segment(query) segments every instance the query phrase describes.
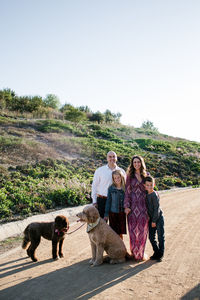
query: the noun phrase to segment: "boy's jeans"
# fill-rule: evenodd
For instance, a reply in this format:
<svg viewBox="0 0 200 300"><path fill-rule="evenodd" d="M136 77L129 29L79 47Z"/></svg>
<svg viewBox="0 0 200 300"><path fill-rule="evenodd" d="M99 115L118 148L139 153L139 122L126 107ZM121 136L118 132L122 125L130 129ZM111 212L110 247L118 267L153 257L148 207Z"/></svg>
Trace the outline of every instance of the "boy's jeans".
<svg viewBox="0 0 200 300"><path fill-rule="evenodd" d="M153 228L151 225L152 221L150 219L149 224L149 239L152 245L154 252L157 256L162 257L164 254L164 245L165 241L164 230L164 219L163 215L161 215L156 223L156 227ZM158 242L157 244L156 237L156 231L157 233L158 238Z"/></svg>

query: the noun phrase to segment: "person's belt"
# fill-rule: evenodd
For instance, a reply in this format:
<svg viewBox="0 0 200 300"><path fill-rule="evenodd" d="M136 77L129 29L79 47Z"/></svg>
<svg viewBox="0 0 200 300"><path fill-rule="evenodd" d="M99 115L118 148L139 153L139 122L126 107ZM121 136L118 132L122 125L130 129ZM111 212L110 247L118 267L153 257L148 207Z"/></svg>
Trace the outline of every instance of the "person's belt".
<svg viewBox="0 0 200 300"><path fill-rule="evenodd" d="M103 196L98 194L97 195L98 198L107 199L107 196Z"/></svg>

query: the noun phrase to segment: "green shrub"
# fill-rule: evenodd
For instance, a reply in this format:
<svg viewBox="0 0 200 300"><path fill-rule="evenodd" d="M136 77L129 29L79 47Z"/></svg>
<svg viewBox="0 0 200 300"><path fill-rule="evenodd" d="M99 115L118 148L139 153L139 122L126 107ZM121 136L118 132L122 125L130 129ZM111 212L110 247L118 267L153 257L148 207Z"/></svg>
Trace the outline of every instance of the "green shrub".
<svg viewBox="0 0 200 300"><path fill-rule="evenodd" d="M173 145L171 143L163 141L150 139L135 139L136 143L144 150L151 151L157 153L171 153L173 150Z"/></svg>
<svg viewBox="0 0 200 300"><path fill-rule="evenodd" d="M156 139L150 138L145 138L135 139L135 135L139 135L139 130L141 130L142 137L149 134L146 130L117 125L93 124L85 122L75 124L67 121L49 120L26 121L24 120L13 120L9 118L9 123L1 119L4 125L12 124L13 127L17 121L17 126L28 128L38 135L41 131L44 137L47 132L56 133L57 143L64 149L72 148L77 158L71 161L50 159L46 159L36 163L7 168L0 166L0 219L9 219L29 215L32 213L43 213L50 209L73 206L91 202L91 184L93 179L93 175L96 168L106 163L106 155L108 151L112 150L116 152L118 156L118 164L126 170L133 155L137 154L143 156L148 170L152 176L156 177L156 185L157 189L168 189L172 187L196 186L200 186L200 176L199 145L198 143L173 139L165 140L163 135L156 136ZM30 142L15 136L6 135L0 137L0 150L5 156L9 149L18 149ZM66 134L61 135L62 132Z"/></svg>

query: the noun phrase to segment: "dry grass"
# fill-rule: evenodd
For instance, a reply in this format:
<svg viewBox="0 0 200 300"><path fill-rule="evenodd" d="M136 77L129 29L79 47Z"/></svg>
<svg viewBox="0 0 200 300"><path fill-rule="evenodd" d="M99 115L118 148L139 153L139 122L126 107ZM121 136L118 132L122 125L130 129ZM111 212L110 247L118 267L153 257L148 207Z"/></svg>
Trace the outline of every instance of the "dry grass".
<svg viewBox="0 0 200 300"><path fill-rule="evenodd" d="M13 166L36 162L42 160L49 158L58 159L62 158L69 160L80 157L85 151L83 150L78 138L74 137L70 134L66 135L55 133L44 133L38 132L33 128L25 128L21 127L17 128L11 125L6 126L1 126L0 131L0 136L4 138L7 144L10 140L10 145L2 146L0 149L0 164L6 166Z"/></svg>
<svg viewBox="0 0 200 300"><path fill-rule="evenodd" d="M0 255L10 250L20 246L22 242L23 237L22 233L21 235L14 237L9 238L0 242Z"/></svg>

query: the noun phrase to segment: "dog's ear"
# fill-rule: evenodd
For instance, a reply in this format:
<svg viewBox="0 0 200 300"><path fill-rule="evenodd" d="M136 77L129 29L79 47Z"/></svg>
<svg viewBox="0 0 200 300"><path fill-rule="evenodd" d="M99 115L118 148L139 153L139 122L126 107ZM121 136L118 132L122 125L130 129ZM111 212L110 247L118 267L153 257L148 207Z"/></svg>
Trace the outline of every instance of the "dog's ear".
<svg viewBox="0 0 200 300"><path fill-rule="evenodd" d="M66 218L64 216L60 215L55 218L55 223L56 227L60 228L65 227L66 222Z"/></svg>
<svg viewBox="0 0 200 300"><path fill-rule="evenodd" d="M62 221L62 220L61 216L57 216L55 219L55 223L59 225Z"/></svg>
<svg viewBox="0 0 200 300"><path fill-rule="evenodd" d="M60 228L61 226L61 222L62 220L60 216L57 216L55 219L55 226L56 228Z"/></svg>
<svg viewBox="0 0 200 300"><path fill-rule="evenodd" d="M98 218L94 217L96 216L91 216L91 223L95 223Z"/></svg>
<svg viewBox="0 0 200 300"><path fill-rule="evenodd" d="M91 208L87 213L87 217L89 222L91 223L95 223L99 217L99 213L97 209L93 207L92 206L92 210Z"/></svg>
<svg viewBox="0 0 200 300"><path fill-rule="evenodd" d="M68 230L69 228L69 223L68 219L64 216L62 215L60 215L56 217L55 220L55 227L60 230L64 229Z"/></svg>

